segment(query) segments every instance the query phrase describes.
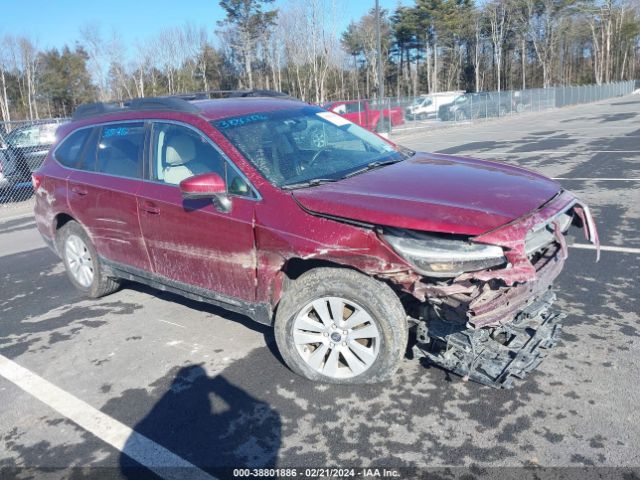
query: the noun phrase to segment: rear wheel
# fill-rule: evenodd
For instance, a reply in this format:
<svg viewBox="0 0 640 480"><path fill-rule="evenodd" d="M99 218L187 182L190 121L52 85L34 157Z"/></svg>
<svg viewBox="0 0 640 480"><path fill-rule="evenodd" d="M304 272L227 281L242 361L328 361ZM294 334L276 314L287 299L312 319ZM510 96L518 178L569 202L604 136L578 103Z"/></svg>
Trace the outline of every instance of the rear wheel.
<svg viewBox="0 0 640 480"><path fill-rule="evenodd" d="M407 343L406 314L396 294L385 284L353 270L334 268L317 268L306 273L292 283L278 306L275 323L275 336L278 347L287 365L295 372L311 380L335 383L373 383L388 380L394 375L404 355Z"/></svg>
<svg viewBox="0 0 640 480"><path fill-rule="evenodd" d="M106 276L94 246L84 229L75 221L69 221L58 231L57 240L58 251L62 258L69 278L76 288L90 297L95 298L101 297L114 292L119 288L119 280Z"/></svg>

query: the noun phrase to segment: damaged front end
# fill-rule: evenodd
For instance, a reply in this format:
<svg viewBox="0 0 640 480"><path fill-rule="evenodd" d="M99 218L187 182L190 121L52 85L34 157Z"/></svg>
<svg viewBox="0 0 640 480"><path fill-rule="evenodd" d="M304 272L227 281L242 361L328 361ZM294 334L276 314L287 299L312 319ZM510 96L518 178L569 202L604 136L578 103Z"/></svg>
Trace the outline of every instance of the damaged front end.
<svg viewBox="0 0 640 480"><path fill-rule="evenodd" d="M413 350L415 355L471 380L498 388L510 388L514 378L522 378L540 363L548 349L556 343L563 315L551 309L555 296L551 290L552 284L562 270L567 254L566 234L571 225L583 228L585 235L598 249L599 243L596 228L588 208L582 205L568 192L562 192L539 209L498 229L467 240L470 249L465 246L458 262L452 262L439 253L440 265L431 259L430 268L418 263L414 258L412 262L421 276L403 287L417 300L411 313L417 327L417 342ZM408 260L417 255L415 245L408 242L401 244L392 240L390 245Z"/></svg>

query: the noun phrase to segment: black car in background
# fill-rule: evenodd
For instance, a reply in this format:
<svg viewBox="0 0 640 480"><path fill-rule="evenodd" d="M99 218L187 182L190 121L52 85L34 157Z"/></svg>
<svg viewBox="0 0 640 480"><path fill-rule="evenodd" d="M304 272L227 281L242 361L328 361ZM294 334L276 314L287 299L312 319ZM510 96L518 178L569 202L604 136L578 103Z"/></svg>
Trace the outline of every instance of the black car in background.
<svg viewBox="0 0 640 480"><path fill-rule="evenodd" d="M468 93L459 97L453 102L440 106L438 113L438 118L443 121L448 121L452 120L459 121L463 121L469 119L491 117L504 116L512 111L511 101L509 96L505 95L503 99L500 95L484 92Z"/></svg>
<svg viewBox="0 0 640 480"><path fill-rule="evenodd" d="M55 132L59 125L59 122L42 122L15 128L7 133L4 129L0 132L0 198L15 200L25 199L29 194L31 186L31 173L40 167L55 139Z"/></svg>

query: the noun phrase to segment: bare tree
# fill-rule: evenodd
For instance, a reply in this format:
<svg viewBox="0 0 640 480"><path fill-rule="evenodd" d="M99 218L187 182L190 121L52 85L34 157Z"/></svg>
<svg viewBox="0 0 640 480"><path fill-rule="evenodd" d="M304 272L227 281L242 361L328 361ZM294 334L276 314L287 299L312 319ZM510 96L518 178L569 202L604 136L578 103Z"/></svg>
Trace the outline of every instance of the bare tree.
<svg viewBox="0 0 640 480"><path fill-rule="evenodd" d="M496 67L496 79L497 91L501 91L502 66L504 45L506 36L509 31L509 23L511 17L507 0L493 0L486 5L484 10L489 22L491 39L493 46L494 59Z"/></svg>
<svg viewBox="0 0 640 480"><path fill-rule="evenodd" d="M94 23L83 25L80 29L80 36L82 45L89 56L89 68L95 83L98 89L98 96L100 101L105 101L109 99L108 82L108 71L106 67L109 63L108 46L101 34L100 24Z"/></svg>
<svg viewBox="0 0 640 480"><path fill-rule="evenodd" d="M548 88L552 83L553 65L558 49L558 43L560 36L559 24L565 12L566 4L561 0L525 0L525 3L529 20L528 35L534 47L538 59L541 65L543 72L543 87Z"/></svg>
<svg viewBox="0 0 640 480"><path fill-rule="evenodd" d="M9 106L9 99L7 89L7 80L6 73L9 67L9 60L7 54L9 40L5 37L0 44L0 113L4 122L10 122L11 118Z"/></svg>

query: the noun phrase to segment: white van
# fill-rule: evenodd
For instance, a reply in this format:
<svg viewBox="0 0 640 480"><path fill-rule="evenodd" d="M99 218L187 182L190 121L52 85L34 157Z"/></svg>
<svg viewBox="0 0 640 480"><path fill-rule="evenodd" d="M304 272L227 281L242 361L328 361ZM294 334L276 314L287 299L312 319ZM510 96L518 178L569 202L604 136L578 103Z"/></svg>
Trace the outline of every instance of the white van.
<svg viewBox="0 0 640 480"><path fill-rule="evenodd" d="M430 118L437 118L439 106L455 101L459 96L464 95L465 91L451 91L447 92L441 92L430 94L421 95L420 97L416 98L413 104L406 108L406 116L407 120L420 120Z"/></svg>

